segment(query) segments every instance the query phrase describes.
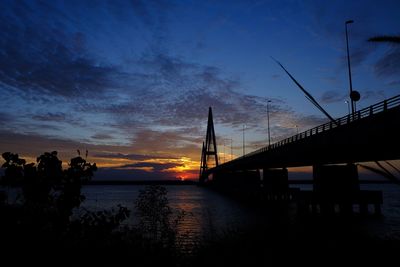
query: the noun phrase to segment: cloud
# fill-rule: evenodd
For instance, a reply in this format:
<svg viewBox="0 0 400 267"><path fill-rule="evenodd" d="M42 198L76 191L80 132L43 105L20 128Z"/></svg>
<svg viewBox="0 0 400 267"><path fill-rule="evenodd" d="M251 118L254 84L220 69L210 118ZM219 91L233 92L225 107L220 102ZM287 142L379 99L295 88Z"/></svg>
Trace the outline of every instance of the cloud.
<svg viewBox="0 0 400 267"><path fill-rule="evenodd" d="M186 60L182 57L171 55L163 49L152 48L141 53L139 57L130 59L135 64L135 68L128 71L122 71L123 67L105 62L90 53L87 41L87 32L71 31L69 24L79 22L67 20L68 15L56 8L56 4L43 6L38 10L39 14L52 8L57 16L50 15L37 18L31 12L31 6L14 4L18 9L7 8L0 12L0 16L5 22L0 26L3 33L0 37L0 82L16 90L24 101L38 102L37 95L48 97L46 105L50 106L58 102L60 97L70 100L69 108L85 114L102 114L106 120L105 125L133 134L132 128L144 127L148 128L163 126L183 127L203 122L209 106L215 107L217 121L229 126L238 127L245 122L254 126L258 123L259 117L253 115L262 113L265 109L266 99L244 94L240 80L226 77L221 70L213 66L202 65ZM162 1L132 1L132 12L142 19L143 23L152 27L162 21L166 14L159 14L167 11L172 6ZM72 115L66 112L53 111L31 115L34 120L50 122L64 122L76 127L78 114ZM130 12L113 5L109 12L116 16L121 12ZM86 137L100 140L110 139L100 134L100 129L95 129L99 132ZM82 118L80 126L84 127L91 123L87 116ZM21 12L23 19L17 19Z"/></svg>
<svg viewBox="0 0 400 267"><path fill-rule="evenodd" d="M97 133L93 135L92 134L91 138L101 140L105 140L112 139L114 138L110 135L105 133Z"/></svg>
<svg viewBox="0 0 400 267"><path fill-rule="evenodd" d="M400 80L393 80L389 82L388 83L389 86L394 86L399 87L400 85Z"/></svg>
<svg viewBox="0 0 400 267"><path fill-rule="evenodd" d="M396 24L397 18L394 10L398 9L398 4L394 1L389 1L382 4L378 5L372 1L365 1L361 7L356 1L351 3L339 1L330 2L310 1L306 1L305 4L310 12L310 17L312 22L310 28L315 37L322 40L339 52L337 71L347 67L347 60L345 36L345 27L344 22L350 18L354 20L354 24L348 24L348 31L350 58L352 67L357 67L361 65L370 65L370 59L375 60L377 48L385 44L379 43L373 44L367 41L373 36L382 35L382 31L386 31ZM382 77L386 75L394 75L398 74L400 69L399 64L398 48L393 48L381 57L375 65L375 73L378 77ZM385 18L384 20L380 19L376 20L376 18ZM377 8L370 8L373 6Z"/></svg>
<svg viewBox="0 0 400 267"><path fill-rule="evenodd" d="M158 24L165 23L165 15L166 11L167 11L173 7L173 3L169 1L159 0L144 1L142 0L131 0L132 5L134 14L140 18L147 26L153 27Z"/></svg>
<svg viewBox="0 0 400 267"><path fill-rule="evenodd" d="M27 91L43 94L57 95L65 97L78 97L87 96L94 98L103 92L106 88L118 86L117 80L124 74L115 67L108 64L103 64L88 55L89 54L85 45L85 34L78 32L70 32L65 28L61 27L55 20L45 17L41 19L35 18L29 7L21 5L16 2L12 5L19 9L5 8L0 12L0 19L3 21L0 26L1 33L0 38L0 82L26 92ZM19 16L23 12L23 21Z"/></svg>
<svg viewBox="0 0 400 267"><path fill-rule="evenodd" d="M49 121L60 122L64 122L66 119L66 114L60 112L54 113L49 112L45 114L39 114L32 116L33 119L43 121Z"/></svg>
<svg viewBox="0 0 400 267"><path fill-rule="evenodd" d="M170 131L158 131L150 129L139 129L135 134L134 138L132 139L131 146L132 150L140 154L147 154L151 151L161 151L167 154L180 155L177 157L186 157L195 158L199 157L198 152L201 146L202 136L192 136L188 134L176 132L172 130ZM152 154L156 155L158 154L153 152Z"/></svg>
<svg viewBox="0 0 400 267"><path fill-rule="evenodd" d="M241 92L243 86L238 79L225 77L221 70L213 66L205 66L190 62L178 57L173 57L167 54L144 54L136 63L146 71L146 75L134 74L137 80L130 84L134 89L138 83L142 88L141 90L135 89L129 92L124 92L127 96L121 101L113 101L90 103L80 108L85 112L94 111L112 115L115 120L114 126L130 129L137 127L143 127L143 121L148 125L155 125L181 127L198 124L204 121L209 105L216 110L215 115L216 120L225 124L237 127L245 122L249 124L256 125L259 118L256 114L265 113L267 100L268 99L245 94ZM281 99L274 99L278 110L280 105L285 105Z"/></svg>
<svg viewBox="0 0 400 267"><path fill-rule="evenodd" d="M356 47L352 47L350 54L351 64L352 68L360 65L375 51L375 48L366 44L364 40L360 40L355 46ZM347 54L343 53L343 54L340 59L340 67L343 68L347 68L348 64L347 60Z"/></svg>
<svg viewBox="0 0 400 267"><path fill-rule="evenodd" d="M375 74L379 77L389 76L392 77L399 76L400 74L400 48L398 45L397 47L393 47L388 50L383 57L378 60L375 64L374 66L374 70Z"/></svg>
<svg viewBox="0 0 400 267"><path fill-rule="evenodd" d="M183 164L181 163L164 163L146 162L140 162L138 163L128 164L121 166L118 167L118 169L138 169L143 168L148 169L152 171L158 171L156 172L164 171L174 168L183 166Z"/></svg>
<svg viewBox="0 0 400 267"><path fill-rule="evenodd" d="M0 112L0 121L3 125L8 123L13 120L13 116L10 115L10 114L2 112Z"/></svg>
<svg viewBox="0 0 400 267"><path fill-rule="evenodd" d="M135 154L131 154L113 153L100 153L92 155L95 157L102 158L107 158L126 159L138 161L148 160L161 159L179 159L175 156L169 155L159 155L155 154L151 155Z"/></svg>
<svg viewBox="0 0 400 267"><path fill-rule="evenodd" d="M330 104L333 103L344 102L345 100L349 100L349 96L345 92L345 94L335 91L327 91L325 92L324 92L321 98L322 103ZM370 99L381 99L385 98L385 92L382 90L375 91L371 90L358 90L361 96L361 99L365 100Z"/></svg>
<svg viewBox="0 0 400 267"><path fill-rule="evenodd" d="M145 170L137 169L125 169L103 168L99 168L96 172L93 179L96 180L115 180L119 181L128 180L169 180L178 179L178 175L174 173L163 172L159 171L154 171L150 172Z"/></svg>
<svg viewBox="0 0 400 267"><path fill-rule="evenodd" d="M330 90L325 92L324 92L321 98L322 103L327 103L325 104L340 102L345 100L349 98L348 97L347 94L344 94L336 91Z"/></svg>

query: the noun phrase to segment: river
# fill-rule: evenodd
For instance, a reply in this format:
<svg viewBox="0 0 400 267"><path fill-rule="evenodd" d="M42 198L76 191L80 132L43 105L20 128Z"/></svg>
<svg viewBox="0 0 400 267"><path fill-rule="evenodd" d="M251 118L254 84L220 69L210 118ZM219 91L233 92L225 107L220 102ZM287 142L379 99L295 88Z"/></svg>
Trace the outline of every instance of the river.
<svg viewBox="0 0 400 267"><path fill-rule="evenodd" d="M211 190L193 185L187 185L177 186L171 185L166 187L168 191L167 197L171 208L175 210L183 210L186 214L183 219L179 228L179 234L185 237L186 241L190 243L202 238L206 237L210 234L222 234L233 229L237 229L249 227L265 219L264 214L261 214L260 210L251 208ZM367 185L361 185L362 189L371 190L382 190L384 199L382 210L383 216L377 218L375 217L367 218L359 225L365 228L369 235L380 238L400 240L400 186L389 184L369 184ZM119 204L128 207L132 212L131 217L124 223L130 225L137 223L135 213L134 204L140 190L146 186L127 185L119 186L97 185L83 187L83 193L87 198L81 207L91 210L96 210L111 209ZM291 185L305 190L310 190L312 185Z"/></svg>

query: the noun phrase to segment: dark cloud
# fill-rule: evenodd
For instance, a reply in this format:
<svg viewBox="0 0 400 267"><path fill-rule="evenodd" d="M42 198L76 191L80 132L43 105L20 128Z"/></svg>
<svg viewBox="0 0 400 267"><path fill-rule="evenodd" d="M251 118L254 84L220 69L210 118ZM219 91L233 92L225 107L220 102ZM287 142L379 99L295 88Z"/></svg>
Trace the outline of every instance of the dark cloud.
<svg viewBox="0 0 400 267"><path fill-rule="evenodd" d="M27 123L27 128L38 124L37 122L41 123L45 123L48 125L54 126L56 123L59 126L82 128L90 129L90 126L85 123L79 116L81 115L69 114L62 112L51 112L41 113L37 112L39 113L31 115L32 121L28 123L25 119L25 123ZM35 130L37 132L41 130L41 126L37 126L31 129ZM58 127L53 129L56 130L62 130L62 127Z"/></svg>
<svg viewBox="0 0 400 267"><path fill-rule="evenodd" d="M104 140L113 139L113 137L111 135L103 133L97 133L93 135L92 134L91 138L100 140Z"/></svg>
<svg viewBox="0 0 400 267"><path fill-rule="evenodd" d="M138 59L132 59L137 69L128 73L120 71L120 67L100 62L91 56L86 45L86 34L80 31L70 31L67 26L58 22L67 20L62 12L53 6L48 4L35 11L39 14L52 8L57 15L57 19L51 16L36 17L30 6L13 4L18 7L18 12L11 8L6 8L0 12L0 16L5 21L0 27L3 33L0 37L0 82L18 90L22 98L38 102L37 95L44 95L72 99L79 112L92 113L102 113L110 120L107 125L133 133L131 128L166 126L182 127L203 122L209 105L216 109L216 121L236 127L245 123L256 126L259 117L253 115L263 113L266 108L266 99L240 93L242 85L239 80L225 77L221 70L213 66L202 66L179 57L173 57L161 49L151 49L142 53ZM132 1L133 12L146 24L154 26L162 21L166 14L159 14L167 11L171 6L163 1ZM34 114L33 119L41 121L65 122L74 126L77 121L63 113ZM108 3L113 6L109 12L126 12L115 5ZM108 139L98 134L93 134L92 139ZM46 100L53 103L58 100ZM20 22L15 18L22 17Z"/></svg>
<svg viewBox="0 0 400 267"><path fill-rule="evenodd" d="M400 74L400 48L398 45L397 47L393 47L387 51L383 57L375 64L374 69L376 75L380 77L387 76L399 76Z"/></svg>
<svg viewBox="0 0 400 267"><path fill-rule="evenodd" d="M392 81L391 81L387 84L391 86L395 86L399 87L400 85L400 80L394 80Z"/></svg>
<svg viewBox="0 0 400 267"><path fill-rule="evenodd" d="M94 157L103 158L108 158L125 159L141 161L144 160L164 159L177 159L177 157L176 156L168 155L151 155L135 154L131 154L111 153L99 153L93 155Z"/></svg>
<svg viewBox="0 0 400 267"><path fill-rule="evenodd" d="M325 92L324 92L321 98L322 103L326 103L326 104L342 102L346 100L349 100L349 97L347 93L343 93L335 91L327 91ZM358 90L361 96L362 101L363 100L372 99L381 99L385 98L385 94L384 91L380 90L375 91L371 90Z"/></svg>
<svg viewBox="0 0 400 267"><path fill-rule="evenodd" d="M374 52L375 48L370 46L361 40L351 49L350 55L351 67L356 67L360 65ZM340 67L343 68L347 68L348 64L347 60L347 54L343 53L340 60Z"/></svg>
<svg viewBox="0 0 400 267"><path fill-rule="evenodd" d="M132 140L131 146L133 151L146 154L147 151L158 151L162 149L162 151L169 152L172 154L184 156L188 156L201 145L202 137L196 136L192 136L189 134L181 134L174 131L158 131L150 129L139 129Z"/></svg>
<svg viewBox="0 0 400 267"><path fill-rule="evenodd" d="M1 112L0 113L0 122L3 124L5 124L12 121L13 120L13 116L7 113Z"/></svg>
<svg viewBox="0 0 400 267"><path fill-rule="evenodd" d="M371 99L376 100L376 99L380 100L384 100L386 98L385 91L383 90L362 90L364 91L360 91L361 99L364 100Z"/></svg>
<svg viewBox="0 0 400 267"><path fill-rule="evenodd" d="M70 32L56 21L45 17L36 17L35 11L40 13L44 10L31 10L32 8L19 2L12 2L13 8L3 8L0 12L0 18L2 22L0 26L1 33L0 38L0 81L5 84L21 90L44 94L57 95L65 97L76 97L89 96L93 98L102 93L106 88L119 86L116 81L123 75L116 67L99 62L90 57L85 45L85 35L80 32Z"/></svg>
<svg viewBox="0 0 400 267"><path fill-rule="evenodd" d="M381 43L373 44L367 41L372 37L382 35L382 28L381 23L376 23L373 18L382 17L386 18L385 24L391 24L396 25L397 18L387 14L389 9L397 10L398 4L394 1L389 1L379 5L373 1L365 1L361 4L355 1L351 3L344 3L338 5L338 1L331 2L311 1L305 1L311 12L311 17L313 21L312 28L313 33L321 39L328 40L337 48L341 50L339 60L338 71L347 67L347 58L345 36L345 27L344 22L350 18L354 20L354 24L348 24L348 31L350 58L352 67L357 67L363 64L370 64L368 61L379 46L385 45ZM400 72L399 59L399 48L397 47L386 53L375 65L375 74L380 77L390 75L395 75ZM347 7L343 11L343 5ZM370 8L375 5L377 8ZM386 8L382 8L383 4Z"/></svg>
<svg viewBox="0 0 400 267"><path fill-rule="evenodd" d="M49 113L51 112L44 114L39 114L32 116L33 119L41 121L50 121L59 122L63 122L65 121L67 116L65 115L67 114L59 112L55 113Z"/></svg>
<svg viewBox="0 0 400 267"><path fill-rule="evenodd" d="M93 180L146 180L166 180L177 179L176 175L172 173L167 172L153 171L151 172L143 170L137 169L125 169L103 168L99 168L96 172L94 176Z"/></svg>
<svg viewBox="0 0 400 267"><path fill-rule="evenodd" d="M28 157L35 158L45 152L53 151L55 150L59 152L59 156L66 157L62 159L66 160L66 159L76 155L75 149L83 146L77 142L53 139L33 134L21 134L9 131L0 130L0 146L1 150L0 153L7 152L17 153L24 158Z"/></svg>
<svg viewBox="0 0 400 267"><path fill-rule="evenodd" d="M164 163L144 162L140 162L138 163L128 164L121 166L118 167L118 169L122 169L149 168L153 171L157 171L157 172L166 170L177 167L181 167L185 165L181 163Z"/></svg>
<svg viewBox="0 0 400 267"><path fill-rule="evenodd" d="M322 103L326 103L326 104L338 102L343 101L347 99L348 99L348 95L341 92L335 91L330 90L330 91L325 91L321 97L321 99Z"/></svg>
<svg viewBox="0 0 400 267"><path fill-rule="evenodd" d="M142 0L131 0L132 7L134 14L138 16L147 26L153 27L160 24L165 23L165 15L166 11L167 11L173 7L173 3L171 1L159 0L144 1ZM113 2L115 1L110 1Z"/></svg>
<svg viewBox="0 0 400 267"><path fill-rule="evenodd" d="M135 75L139 79L130 85L134 87L138 84L142 86L141 90L133 90L131 96L122 103L117 103L108 101L95 104L91 103L83 107L82 111L93 111L106 113L114 116L117 127L125 127L130 130L134 127L140 126L141 122L155 125L181 127L202 123L209 106L216 110L215 115L217 121L226 125L237 126L245 123L256 125L259 118L256 114L265 113L267 98L253 96L242 93L242 85L239 79L225 77L220 69L212 66L204 66L185 61L183 58L173 57L167 54L145 54L136 63L143 67L148 75ZM281 110L284 102L275 98L276 110Z"/></svg>

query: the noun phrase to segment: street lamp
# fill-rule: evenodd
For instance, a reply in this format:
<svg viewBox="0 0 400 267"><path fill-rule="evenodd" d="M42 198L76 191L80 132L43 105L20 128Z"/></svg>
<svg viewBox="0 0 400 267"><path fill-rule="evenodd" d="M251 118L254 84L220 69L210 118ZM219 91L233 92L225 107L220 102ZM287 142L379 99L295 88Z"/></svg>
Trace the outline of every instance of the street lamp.
<svg viewBox="0 0 400 267"><path fill-rule="evenodd" d="M350 102L347 100L343 101L346 103L347 103L348 110L348 114L350 114Z"/></svg>
<svg viewBox="0 0 400 267"><path fill-rule="evenodd" d="M225 141L226 140L222 139L223 145L223 163L225 163Z"/></svg>
<svg viewBox="0 0 400 267"><path fill-rule="evenodd" d="M269 100L267 102L267 119L268 135L268 143L269 147L271 145L270 140L270 129L269 114L269 103L273 101Z"/></svg>
<svg viewBox="0 0 400 267"><path fill-rule="evenodd" d="M233 160L233 149L232 142L232 138L230 138L231 150L231 154L230 152L231 156L230 159Z"/></svg>
<svg viewBox="0 0 400 267"><path fill-rule="evenodd" d="M359 92L355 91L354 92L352 86L351 69L349 51L348 38L348 34L347 25L350 24L354 22L353 20L349 20L345 22L346 37L347 55L348 69L349 75L350 93L351 105L352 113L353 115L356 110L356 103L354 103L360 99L360 95Z"/></svg>
<svg viewBox="0 0 400 267"><path fill-rule="evenodd" d="M244 123L243 128L243 157L245 154L245 127L246 127Z"/></svg>

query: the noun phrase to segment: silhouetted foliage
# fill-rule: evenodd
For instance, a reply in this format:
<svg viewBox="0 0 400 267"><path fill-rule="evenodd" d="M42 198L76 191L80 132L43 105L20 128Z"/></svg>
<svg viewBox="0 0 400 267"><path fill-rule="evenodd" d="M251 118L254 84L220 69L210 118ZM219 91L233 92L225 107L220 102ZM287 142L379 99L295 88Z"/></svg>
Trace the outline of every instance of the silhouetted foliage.
<svg viewBox="0 0 400 267"><path fill-rule="evenodd" d="M137 214L139 218L139 227L144 237L149 239L153 242L160 243L165 246L174 246L177 236L177 228L179 224L184 218L185 215L183 211L173 212L169 204L167 197L167 190L165 187L158 185L151 185L140 191L139 195L135 204L137 210Z"/></svg>
<svg viewBox="0 0 400 267"><path fill-rule="evenodd" d="M149 186L141 191L135 205L137 209L138 225L121 225L129 216L131 211L121 205L109 210L93 211L82 208L78 209L85 198L81 191L83 185L91 179L97 168L95 164L91 164L81 157L78 150L78 157L72 158L65 170L57 155L57 151L43 153L37 158L36 163L28 163L18 155L9 152L3 153L4 163L4 174L0 179L1 186L12 187L21 194L19 201L12 201L8 204L8 197L5 191L0 191L0 235L2 239L0 246L0 251L7 253L28 253L39 254L46 253L50 256L65 258L69 265L76 266L74 259L83 258L84 265L98 265L105 264L104 260L109 264L115 266L122 264L126 253L134 255L136 264L140 266L175 265L181 255L177 243L178 226L185 216L183 211L175 211L169 206L166 188L158 185ZM46 257L38 263L47 263L53 266L55 262Z"/></svg>
<svg viewBox="0 0 400 267"><path fill-rule="evenodd" d="M110 243L112 238L118 238L118 236L114 235L116 230L120 227L122 222L128 218L130 214L129 209L118 204L117 209L98 211L92 211L86 210L86 212L76 220L71 221L68 234L73 243L73 247L77 246L85 248L92 247L103 247ZM129 231L129 229L124 229L125 231ZM122 240L116 240L122 243Z"/></svg>
<svg viewBox="0 0 400 267"><path fill-rule="evenodd" d="M19 158L19 155L8 152L2 154L5 163L1 167L5 169L4 175L1 179L1 184L8 186L19 186L22 190L22 207L25 213L25 217L31 225L34 220L38 224L42 219L45 224L50 222L54 223L54 226L63 227L69 222L73 209L79 207L84 198L81 192L82 185L90 180L97 169L96 164L87 163L86 160L79 156L71 159L66 170L62 169L62 162L58 159L56 150L52 152L46 152L38 157L36 163L29 163L28 165L24 159Z"/></svg>

